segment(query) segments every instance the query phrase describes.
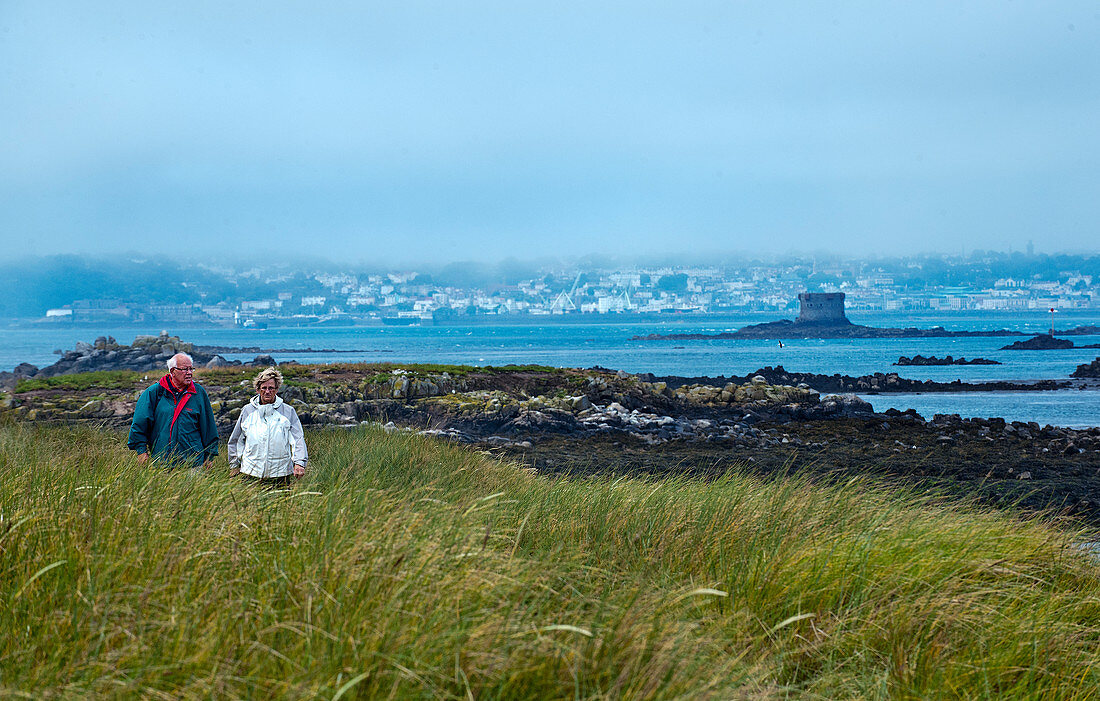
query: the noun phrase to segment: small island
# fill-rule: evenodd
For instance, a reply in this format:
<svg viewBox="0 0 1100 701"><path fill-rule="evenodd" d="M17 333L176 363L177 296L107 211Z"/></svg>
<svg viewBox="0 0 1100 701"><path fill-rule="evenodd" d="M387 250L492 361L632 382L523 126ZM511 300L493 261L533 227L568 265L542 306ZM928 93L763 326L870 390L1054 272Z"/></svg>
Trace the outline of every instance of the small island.
<svg viewBox="0 0 1100 701"><path fill-rule="evenodd" d="M1039 334L1029 339L1015 342L999 349L1002 350L1065 350L1077 348L1100 348L1100 344L1093 344L1077 346L1074 342L1068 339L1058 338L1048 333L1046 334Z"/></svg>
<svg viewBox="0 0 1100 701"><path fill-rule="evenodd" d="M683 334L651 334L643 336L635 336L630 340L680 340L816 338L934 338L1023 336L1022 332L1003 329L988 331L950 331L940 326L935 326L929 329L909 328L881 328L854 324L845 316L844 293L806 293L798 294L801 314L794 320L784 319L776 321L749 325L735 331L712 334L689 333Z"/></svg>

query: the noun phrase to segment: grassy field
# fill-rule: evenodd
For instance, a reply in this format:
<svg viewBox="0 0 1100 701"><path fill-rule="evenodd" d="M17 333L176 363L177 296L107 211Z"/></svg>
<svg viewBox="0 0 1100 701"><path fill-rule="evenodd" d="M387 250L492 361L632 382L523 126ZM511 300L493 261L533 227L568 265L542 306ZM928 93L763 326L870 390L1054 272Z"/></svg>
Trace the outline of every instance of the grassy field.
<svg viewBox="0 0 1100 701"><path fill-rule="evenodd" d="M262 491L229 478L222 457L217 472L200 474L139 466L122 445L122 434L85 428L43 428L8 424L0 429L0 697L56 697L521 698L1097 698L1100 685L1100 564L1076 545L1092 536L1056 524L947 505L932 496L882 491L857 481L839 487L820 487L799 476L768 482L733 473L716 481L543 478L483 455L410 435L363 428L310 433L311 471L292 491Z"/></svg>

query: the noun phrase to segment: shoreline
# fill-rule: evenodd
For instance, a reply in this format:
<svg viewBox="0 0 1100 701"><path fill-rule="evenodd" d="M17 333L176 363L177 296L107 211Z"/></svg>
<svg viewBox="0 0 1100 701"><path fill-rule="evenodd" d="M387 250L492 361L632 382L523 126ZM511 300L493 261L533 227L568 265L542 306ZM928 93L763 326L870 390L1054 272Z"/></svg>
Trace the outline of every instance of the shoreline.
<svg viewBox="0 0 1100 701"><path fill-rule="evenodd" d="M744 375L689 376L676 374L624 373L594 365L587 370L574 369L561 372L623 375L647 385L662 384L672 395L693 385L712 387L718 395L728 386L751 385L758 377L764 384L804 389L819 395L836 394L886 398L873 403L903 411L913 407L891 402L889 396L922 396L943 395L960 398L941 401L912 402L926 414L956 411L953 403L972 407L964 415L980 417L1003 417L1027 421L1034 420L1062 427L1093 426L1100 379L1086 377L1016 381L943 381L907 379L894 372L877 372L859 376L788 371L782 365L761 367ZM263 351L262 346L223 346L190 344L172 335L138 337L131 346L119 344L111 337L99 337L92 343L81 342L52 365L41 369L25 364L16 367L14 372L0 372L0 391L7 394L0 401L11 403L18 387L36 386L19 384L29 380L44 388L55 377L63 387L65 376L88 372L125 372L158 373L163 369L164 360L177 351L191 352L201 372L224 370L245 371L250 368L279 364L287 373L324 376L346 372L368 375L403 367L428 367L405 361L377 363L357 357L355 362L310 363L307 353L330 353L331 349L292 349L304 362L282 358L280 364L272 356L259 353L252 357L229 361L212 351ZM1047 394L1063 408L1031 415L1024 411L1006 409L1014 404L1011 393L1029 396ZM493 374L501 367L464 365L448 367L461 374ZM1003 396L1007 399L963 401L966 396ZM1020 401L1034 403L1036 407L1052 405L1039 397ZM354 401L358 397L349 393L343 401Z"/></svg>
<svg viewBox="0 0 1100 701"><path fill-rule="evenodd" d="M1100 426L1077 429L995 418L963 418L957 414L922 415L912 409L879 411L856 394L824 394L804 384L779 384L780 375L756 375L741 383L696 382L701 378L660 378L598 368L563 369L540 366L479 367L383 363L331 365L283 365L286 382L279 395L296 408L304 426L314 430L380 424L388 431L408 431L501 454L518 463L546 473L684 475L708 477L737 464L770 476L795 466L827 480L863 475L893 483L927 485L996 506L1020 504L1030 509L1055 508L1100 526L1100 481L1095 479L1100 453ZM131 371L100 376L79 374L32 379L2 401L0 421L95 425L123 430L129 425L136 397L156 374ZM226 438L252 392L245 386L257 368L239 365L199 369L195 379L209 392L222 439Z"/></svg>

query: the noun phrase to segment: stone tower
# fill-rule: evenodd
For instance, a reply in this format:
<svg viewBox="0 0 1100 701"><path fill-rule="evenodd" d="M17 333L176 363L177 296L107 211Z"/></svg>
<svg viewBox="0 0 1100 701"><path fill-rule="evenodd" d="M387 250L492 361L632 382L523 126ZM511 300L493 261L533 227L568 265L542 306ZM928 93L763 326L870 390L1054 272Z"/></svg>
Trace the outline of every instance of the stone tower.
<svg viewBox="0 0 1100 701"><path fill-rule="evenodd" d="M844 307L845 293L800 293L798 297L800 304L800 313L796 320L797 323L824 325L847 325L851 323L845 316Z"/></svg>

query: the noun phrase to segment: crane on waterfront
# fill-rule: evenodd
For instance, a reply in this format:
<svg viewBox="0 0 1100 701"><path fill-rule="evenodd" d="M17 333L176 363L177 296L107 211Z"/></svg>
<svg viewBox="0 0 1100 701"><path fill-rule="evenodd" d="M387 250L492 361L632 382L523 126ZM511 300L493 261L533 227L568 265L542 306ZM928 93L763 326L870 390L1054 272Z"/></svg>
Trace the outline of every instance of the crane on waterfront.
<svg viewBox="0 0 1100 701"><path fill-rule="evenodd" d="M562 291L551 306L551 312L558 311L560 314L568 311L576 311L577 307L573 299L583 273L579 271L569 292Z"/></svg>

